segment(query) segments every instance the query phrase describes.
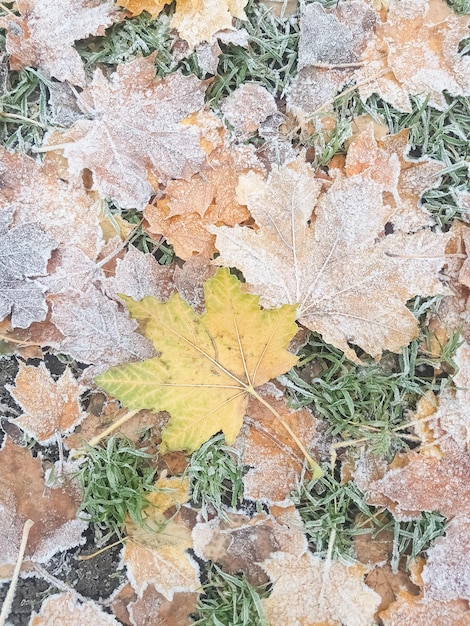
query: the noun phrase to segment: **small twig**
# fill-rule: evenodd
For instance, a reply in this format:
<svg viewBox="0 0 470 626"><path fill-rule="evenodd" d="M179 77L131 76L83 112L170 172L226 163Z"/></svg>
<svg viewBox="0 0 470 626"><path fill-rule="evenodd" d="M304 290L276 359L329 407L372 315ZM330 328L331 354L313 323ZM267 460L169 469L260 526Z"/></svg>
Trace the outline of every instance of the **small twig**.
<svg viewBox="0 0 470 626"><path fill-rule="evenodd" d="M8 8L1 2L0 3L0 8L6 12L8 14L15 17L18 17L15 13Z"/></svg>
<svg viewBox="0 0 470 626"><path fill-rule="evenodd" d="M0 613L0 626L5 626L6 621L10 613L17 585L27 543L30 530L34 523L30 518L24 524L21 542L19 549L18 557L16 563L11 582Z"/></svg>
<svg viewBox="0 0 470 626"><path fill-rule="evenodd" d="M96 551L91 554L87 555L80 555L76 557L77 562L78 561L84 561L89 560L96 557L97 556L118 545L124 543L127 539L127 537L125 537L121 539Z"/></svg>
<svg viewBox="0 0 470 626"><path fill-rule="evenodd" d="M71 142L65 142L67 143L49 145L47 146L38 147L34 147L30 150L35 153L44 153L51 152L57 150L62 150L66 148Z"/></svg>
<svg viewBox="0 0 470 626"><path fill-rule="evenodd" d="M125 240L123 240L119 247L95 265L99 268L103 267L107 263L111 260L120 252L124 249L143 222L143 217L138 224L130 231Z"/></svg>
<svg viewBox="0 0 470 626"><path fill-rule="evenodd" d="M7 342L16 343L25 346L37 346L41 347L40 343L24 341L19 340L8 336L9 335L0 334L0 340L3 340Z"/></svg>
<svg viewBox="0 0 470 626"><path fill-rule="evenodd" d="M115 422L115 423L111 425L101 433L90 440L88 443L89 446L94 447L103 439L112 433L129 420L140 411L138 410L134 410L128 412L122 417Z"/></svg>
<svg viewBox="0 0 470 626"><path fill-rule="evenodd" d="M353 62L349 63L338 64L334 63L332 64L324 63L309 63L307 67L312 67L320 69L340 69L357 68L362 67L366 64L363 62Z"/></svg>

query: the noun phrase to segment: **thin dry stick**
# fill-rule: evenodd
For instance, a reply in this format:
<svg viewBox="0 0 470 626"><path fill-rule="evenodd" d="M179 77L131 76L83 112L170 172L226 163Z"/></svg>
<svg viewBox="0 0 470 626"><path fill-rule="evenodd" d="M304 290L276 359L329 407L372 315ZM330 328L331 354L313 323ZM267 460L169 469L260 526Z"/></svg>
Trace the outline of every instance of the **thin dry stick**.
<svg viewBox="0 0 470 626"><path fill-rule="evenodd" d="M3 4L4 3L0 3L0 8L5 11L9 15L17 17L17 15Z"/></svg>
<svg viewBox="0 0 470 626"><path fill-rule="evenodd" d="M338 64L318 63L309 63L307 66L322 69L337 69L362 67L366 64L363 62L353 62L349 63Z"/></svg>
<svg viewBox="0 0 470 626"><path fill-rule="evenodd" d="M96 557L97 556L118 545L124 543L127 539L127 537L125 537L121 539L96 551L91 554L87 555L81 555L77 557L76 558L77 561L84 561L89 560Z"/></svg>
<svg viewBox="0 0 470 626"><path fill-rule="evenodd" d="M127 413L113 424L111 425L101 433L95 437L91 439L88 443L89 446L95 447L99 442L117 429L129 420L140 411L138 410L134 410Z"/></svg>
<svg viewBox="0 0 470 626"><path fill-rule="evenodd" d="M22 537L17 560L11 582L0 614L0 626L5 626L6 621L10 613L22 564L30 530L34 523L35 522L29 519L25 523L23 529Z"/></svg>
<svg viewBox="0 0 470 626"><path fill-rule="evenodd" d="M40 348L41 344L40 343L24 341L16 339L12 337L7 336L9 335L0 334L0 340L3 340L7 342L16 343L25 346L39 346Z"/></svg>

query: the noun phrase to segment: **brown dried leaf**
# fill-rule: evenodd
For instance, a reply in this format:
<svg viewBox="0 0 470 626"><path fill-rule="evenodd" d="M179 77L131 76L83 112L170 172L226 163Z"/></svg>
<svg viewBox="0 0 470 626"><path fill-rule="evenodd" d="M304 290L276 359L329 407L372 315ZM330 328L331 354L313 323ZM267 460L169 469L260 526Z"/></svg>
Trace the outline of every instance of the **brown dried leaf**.
<svg viewBox="0 0 470 626"><path fill-rule="evenodd" d="M113 2L97 0L17 0L16 7L20 13L19 17L12 15L0 18L0 26L7 29L6 49L10 56L10 67L14 70L20 70L29 66L41 68L48 76L77 85L84 86L86 81L84 67L80 56L73 46L75 41L83 39L91 35L105 35L105 29L125 17L117 9Z"/></svg>
<svg viewBox="0 0 470 626"><path fill-rule="evenodd" d="M129 610L132 626L190 626L193 622L189 615L196 612L198 594L194 592L180 593L175 593L172 601L167 600L164 596L157 591L154 586L149 585L138 599L134 602L129 604Z"/></svg>
<svg viewBox="0 0 470 626"><path fill-rule="evenodd" d="M55 382L42 362L39 367L25 365L20 361L14 387L10 384L6 387L24 412L21 416L15 419L14 423L19 426L30 436L43 445L52 441L56 433L65 434L70 431L84 419L85 415L81 410L79 396L84 389L74 378L69 369Z"/></svg>
<svg viewBox="0 0 470 626"><path fill-rule="evenodd" d="M352 141L348 150L345 169L348 177L366 172L374 180L381 184L392 196L390 200L395 213L389 218L395 229L410 232L434 223L433 219L421 206L420 197L424 191L439 186L443 177L438 174L445 168L443 164L425 157L412 161L407 158L409 147L407 142L410 131L406 129L395 135L383 137L381 141L375 141L373 125L371 125Z"/></svg>
<svg viewBox="0 0 470 626"><path fill-rule="evenodd" d="M140 597L150 584L170 602L176 592L195 592L199 586L199 567L186 551L192 547L191 533L182 520L179 512L168 520L166 512L189 500L188 489L189 483L186 478L168 478L163 471L155 485L156 491L146 496L151 504L144 512L145 525L138 527L129 521L127 527L129 538L124 549L123 560L127 567L129 579Z"/></svg>
<svg viewBox="0 0 470 626"><path fill-rule="evenodd" d="M427 560L422 573L422 579L424 583L424 591L425 597L445 602L456 599L463 599L470 600L470 563L468 556L470 549L470 516L458 515L447 525L445 536L437 539L427 553Z"/></svg>
<svg viewBox="0 0 470 626"><path fill-rule="evenodd" d="M0 203L14 209L14 225L26 224L34 220L55 240L57 244L66 247L75 246L90 258L95 259L103 244L99 220L100 206L95 197L84 190L81 184L75 185L65 181L57 163L49 160L41 164L22 153L10 153L0 147Z"/></svg>
<svg viewBox="0 0 470 626"><path fill-rule="evenodd" d="M442 91L447 90L451 95L470 95L470 58L458 53L460 41L468 36L468 16L458 15L442 0L403 0L399 2L391 2L383 21L378 25L375 38L370 40L367 48L362 56L364 65L354 73L359 86L359 94L364 101L375 92L382 98L401 111L412 112L412 107L409 96L414 95L424 99L429 96L429 104L442 110L448 106Z"/></svg>
<svg viewBox="0 0 470 626"><path fill-rule="evenodd" d="M103 196L111 196L124 208L144 208L157 187L157 179L167 182L169 178L187 178L197 171L206 156L199 143L199 130L193 125L181 124L182 120L204 106L204 84L193 76L187 77L175 72L164 79L155 78L155 69L152 56L145 58L137 58L129 63L119 65L108 81L99 69L95 71L92 83L80 95L80 107L92 118L77 121L63 136L62 150L69 163L70 172L78 179L86 167L93 173L93 187Z"/></svg>
<svg viewBox="0 0 470 626"><path fill-rule="evenodd" d="M0 578L6 578L10 576L17 558L24 523L28 518L35 522L29 534L25 560L42 563L46 562L56 553L76 546L82 543L82 533L87 525L82 521L75 518L80 501L80 495L71 483L67 481L62 488L51 488L45 485L40 458L32 458L31 452L26 448L17 446L7 437L0 454L0 517L2 530L0 552Z"/></svg>
<svg viewBox="0 0 470 626"><path fill-rule="evenodd" d="M239 137L254 133L267 118L277 113L277 108L275 100L272 94L268 92L266 88L261 85L254 83L244 83L229 95L225 100L221 109L224 117Z"/></svg>
<svg viewBox="0 0 470 626"><path fill-rule="evenodd" d="M271 595L262 601L269 623L273 626L285 626L289 624L297 624L301 626L315 626L322 624L333 626L369 626L374 620L374 615L380 602L380 597L364 583L364 576L368 570L362 565L348 566L336 561L328 563L308 553L298 557L279 551L262 565L274 583Z"/></svg>
<svg viewBox="0 0 470 626"><path fill-rule="evenodd" d="M206 231L207 226L217 224L232 226L248 219L250 215L245 205L237 199L236 190L240 175L252 169L259 172L263 169L250 147L243 146L236 149L223 147L213 150L199 172L188 181L178 180L172 181L167 185L164 196L145 209L144 214L147 221L146 229L151 235L161 234L174 246L176 254L181 258L188 259L195 253L200 253L207 257L215 251L213 244L214 236Z"/></svg>
<svg viewBox="0 0 470 626"><path fill-rule="evenodd" d="M412 595L406 592L402 592L397 601L390 605L389 609L379 614L384 626L430 626L430 624L442 626L470 626L470 612L467 601L457 600L449 602L444 602L433 600L425 600Z"/></svg>
<svg viewBox="0 0 470 626"><path fill-rule="evenodd" d="M26 328L33 322L45 320L47 312L47 306L43 296L45 289L34 278L45 274L48 260L55 244L52 238L41 230L37 223L21 224L8 229L15 208L9 206L0 213L0 246L2 253L0 260L0 321L11 313L11 325L15 327Z"/></svg>
<svg viewBox="0 0 470 626"><path fill-rule="evenodd" d="M262 295L261 302L264 306L275 307L285 303L298 303L298 319L304 326L322 334L324 340L343 350L350 359L357 361L357 355L349 344L355 344L376 358L385 350L397 351L418 335L417 321L404 304L414 295L443 293L444 289L437 276L445 261L445 247L449 237L424 230L411 234L400 232L387 235L384 227L395 211L383 202L383 186L362 173L345 179L339 175L326 193L320 195L322 184L308 165L298 160L288 166L274 169L266 182L256 174L241 176L239 190L244 188L249 208L258 228L257 232L247 227L209 228L216 236L216 246L221 254L215 263L240 269L246 278L249 290ZM384 284L387 290L384 299Z"/></svg>
<svg viewBox="0 0 470 626"><path fill-rule="evenodd" d="M117 303L103 295L96 287L90 285L86 292L74 294L65 294L52 297L52 322L63 333L64 338L60 346L62 351L85 363L97 364L101 366L118 364L152 357L156 354L151 343L141 335L135 332L138 325L135 321L130 319L126 311L118 307Z"/></svg>
<svg viewBox="0 0 470 626"><path fill-rule="evenodd" d="M366 493L368 502L386 504L396 518L405 520L418 518L422 511L437 511L450 518L460 513L470 516L470 485L467 478L470 471L470 453L461 450L449 439L441 442L442 458L438 458L431 453L410 451L406 456L401 457L401 466L389 469L384 472L376 474L368 461L361 462L356 469L355 479L360 488Z"/></svg>
<svg viewBox="0 0 470 626"><path fill-rule="evenodd" d="M51 596L45 599L42 605L39 613L33 612L28 626L51 626L54 624L60 624L60 626L75 626L78 624L83 624L97 626L119 626L119 622L111 615L103 611L100 606L91 600L81 603L77 601L72 593L68 592Z"/></svg>
<svg viewBox="0 0 470 626"><path fill-rule="evenodd" d="M242 451L243 464L251 468L243 476L244 490L244 497L253 500L266 500L270 502L281 502L286 500L294 489L301 475L304 464L304 456L291 437L276 417L257 401L249 401L244 420L244 426L234 445ZM276 397L276 391L266 387L262 395L275 410L281 415L284 422L288 424L307 450L311 449L314 440L317 421L307 409L293 411L288 408L282 398Z"/></svg>
<svg viewBox="0 0 470 626"><path fill-rule="evenodd" d="M404 589L411 594L417 596L420 591L418 587L412 583L408 575L404 572L399 570L395 573L389 565L385 565L380 567L375 567L372 571L368 573L365 579L366 584L377 593L381 596L381 602L377 610L382 611L389 607L397 598Z"/></svg>

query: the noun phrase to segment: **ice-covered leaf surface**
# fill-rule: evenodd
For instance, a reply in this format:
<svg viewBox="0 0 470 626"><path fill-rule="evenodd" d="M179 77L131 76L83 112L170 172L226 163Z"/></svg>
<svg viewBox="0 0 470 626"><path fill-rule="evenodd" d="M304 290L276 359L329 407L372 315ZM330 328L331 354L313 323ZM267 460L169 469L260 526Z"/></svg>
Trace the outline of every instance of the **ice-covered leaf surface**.
<svg viewBox="0 0 470 626"><path fill-rule="evenodd" d="M0 26L7 29L7 38L6 47L10 57L10 67L16 70L31 66L40 68L51 77L84 87L86 81L83 63L78 53L74 48L74 43L91 35L104 35L105 29L123 17L113 2L97 0L18 0L16 6L20 12L20 17L12 15L0 19Z"/></svg>

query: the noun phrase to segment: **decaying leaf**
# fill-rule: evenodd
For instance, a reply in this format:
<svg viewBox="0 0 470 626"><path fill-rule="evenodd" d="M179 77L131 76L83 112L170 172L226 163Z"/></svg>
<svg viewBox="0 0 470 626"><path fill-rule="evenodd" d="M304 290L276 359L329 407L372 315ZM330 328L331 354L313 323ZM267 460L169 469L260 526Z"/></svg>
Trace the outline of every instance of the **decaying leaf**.
<svg viewBox="0 0 470 626"><path fill-rule="evenodd" d="M77 510L80 500L80 495L72 483L66 482L62 488L50 488L45 485L40 458L32 458L31 452L26 448L17 446L7 438L0 452L0 463L2 470L0 477L0 515L2 532L0 539L0 579L9 578L16 561L24 523L28 518L35 522L29 534L25 560L40 563L47 562L55 553L82 544L82 534L86 527L84 522L76 518Z"/></svg>
<svg viewBox="0 0 470 626"><path fill-rule="evenodd" d="M33 322L45 320L47 312L47 306L44 299L45 288L33 279L46 273L47 262L55 245L53 239L42 230L38 224L32 222L8 228L11 221L14 209L10 207L0 212L0 247L2 251L0 258L0 321L11 313L11 323L13 327L26 328Z"/></svg>
<svg viewBox="0 0 470 626"><path fill-rule="evenodd" d="M377 28L376 37L370 40L362 58L364 64L355 74L361 97L364 101L374 92L401 111L411 112L412 108L409 96L416 95L423 100L429 97L429 104L442 110L448 105L442 91L446 90L452 95L470 95L470 58L458 53L460 41L468 36L468 15L457 15L444 0L404 0L399 2L391 2L382 22Z"/></svg>
<svg viewBox="0 0 470 626"><path fill-rule="evenodd" d="M112 1L90 0L17 0L16 7L20 11L20 16L9 15L0 19L0 26L7 29L6 47L10 57L10 67L15 71L29 66L41 68L48 76L77 85L84 86L86 81L83 63L78 53L73 46L75 41L94 35L104 35L105 29L123 17Z"/></svg>
<svg viewBox="0 0 470 626"><path fill-rule="evenodd" d="M26 365L20 362L14 386L6 386L10 393L25 413L15 419L14 423L19 426L30 436L43 445L50 442L57 433L65 434L73 429L85 417L85 413L81 410L79 396L84 389L74 378L69 369L55 382L43 364L38 367Z"/></svg>
<svg viewBox="0 0 470 626"><path fill-rule="evenodd" d="M273 95L268 92L266 88L261 85L254 83L244 83L226 98L222 107L222 112L225 119L235 131L242 137L255 132L259 127L268 117L276 114L278 109Z"/></svg>
<svg viewBox="0 0 470 626"><path fill-rule="evenodd" d="M298 360L285 349L298 329L294 322L295 307L287 306L271 311L260 310L258 297L243 293L239 281L226 270L219 269L215 276L207 281L204 286L206 310L204 314L198 315L175 293L164 305L153 298L145 298L139 303L126 299L131 314L142 323L146 334L153 342L161 357L134 364L113 368L97 378L97 384L130 408L147 408L154 411L167 410L172 417L162 434L163 448L194 450L220 430L224 432L228 443L232 443L239 432L249 395L259 398L255 388L289 369Z"/></svg>
<svg viewBox="0 0 470 626"><path fill-rule="evenodd" d="M91 85L80 94L80 105L90 118L77 121L62 137L66 143L61 145L72 175L79 178L86 167L93 173L93 188L99 191L102 196L110 196L127 208L144 208L157 187L159 179L166 182L169 178L186 178L192 175L203 162L205 155L199 144L199 132L195 126L180 123L186 117L204 106L204 85L195 77L174 73L163 79L155 78L155 70L152 57L138 58L129 63L119 65L108 81L100 69L96 70Z"/></svg>
<svg viewBox="0 0 470 626"><path fill-rule="evenodd" d="M286 500L295 488L303 470L304 458L300 450L285 429L270 411L258 402L249 400L242 430L234 445L242 451L243 464L250 468L243 476L244 497L255 501L264 500L272 502L280 502ZM266 387L262 394L265 399L284 419L307 449L311 448L314 441L317 421L308 410L293 411L287 407L283 399L276 396L276 392Z"/></svg>
<svg viewBox="0 0 470 626"><path fill-rule="evenodd" d="M262 601L265 612L271 626L283 626L297 624L304 626L315 626L326 624L333 626L368 626L374 622L374 615L380 602L380 597L364 583L364 576L367 571L363 565L347 566L337 561L328 563L308 553L298 557L279 551L271 558L264 562L263 566L273 582L273 589L271 595Z"/></svg>
<svg viewBox="0 0 470 626"><path fill-rule="evenodd" d="M383 185L384 190L391 194L390 202L395 210L389 221L396 230L402 230L406 232L415 231L424 226L433 225L432 217L422 208L420 201L421 194L428 189L440 186L443 177L438 174L445 168L443 164L425 157L415 160L411 160L406 157L409 151L408 138L410 131L406 129L395 135L387 135L377 142L374 136L372 123L350 143L346 158L345 169L348 177L366 172L370 177Z"/></svg>
<svg viewBox="0 0 470 626"><path fill-rule="evenodd" d="M216 246L221 254L215 263L241 269L251 291L262 295L261 304L271 307L286 303L298 304L297 318L304 326L322 334L324 340L343 350L350 359L357 361L357 355L349 345L353 343L377 358L384 350L397 351L418 335L418 322L404 304L416 294L436 294L444 290L436 275L445 263L445 247L448 237L425 230L412 234L399 232L387 235L385 227L395 210L383 201L384 186L367 175L358 174L347 178L339 176L325 193L321 194L322 183L316 178L310 166L298 160L286 166L274 169L267 181L252 173L240 178L239 192L244 191L249 208L258 228L257 232L248 227L210 228L216 235Z"/></svg>
<svg viewBox="0 0 470 626"><path fill-rule="evenodd" d="M467 478L470 467L470 456L467 451L463 450L449 439L444 439L441 443L442 454L440 458L434 455L432 450L426 455L426 449L420 453L411 451L401 458L398 467L379 472L379 474L374 476L374 469L367 460L360 461L355 473L355 481L366 495L371 504L385 504L393 513L396 518L406 520L419 518L421 511L437 511L450 518L458 514L470 515L470 487Z"/></svg>
<svg viewBox="0 0 470 626"><path fill-rule="evenodd" d="M151 357L155 354L150 342L136 332L137 324L128 317L127 313L119 308L117 303L104 295L91 284L85 292L74 294L66 294L54 296L52 304L52 322L65 335L60 345L62 351L85 363L99 364L101 366Z"/></svg>
<svg viewBox="0 0 470 626"><path fill-rule="evenodd" d="M111 615L103 611L100 606L91 600L86 602L80 603L76 600L72 593L68 592L50 596L44 600L39 613L33 613L29 625L32 626L51 626L58 623L62 626L75 626L78 624L87 624L95 626L119 626L120 623Z"/></svg>
<svg viewBox="0 0 470 626"><path fill-rule="evenodd" d="M448 602L418 598L406 592L402 592L398 600L390 605L386 611L379 613L384 626L428 626L431 624L439 624L439 626L470 626L470 612L467 602L462 600L456 600Z"/></svg>
<svg viewBox="0 0 470 626"><path fill-rule="evenodd" d="M174 247L176 254L183 259L189 259L195 253L201 253L208 257L215 252L213 235L206 230L207 226L217 224L231 226L246 221L250 216L248 209L235 195L240 175L252 170L262 172L263 169L250 146L230 148L223 146L212 151L198 173L193 176L189 181L179 180L170 181L163 196L145 209L144 214L147 221L146 230L152 234L162 234Z"/></svg>
<svg viewBox="0 0 470 626"><path fill-rule="evenodd" d="M56 244L66 247L75 246L91 259L95 260L103 244L99 220L100 204L94 196L85 192L80 182L76 185L66 181L58 163L53 160L47 160L42 164L21 153L11 153L0 147L0 203L14 209L14 225L18 225L36 222L55 240Z"/></svg>
<svg viewBox="0 0 470 626"><path fill-rule="evenodd" d="M186 592L175 593L171 602L158 592L153 585L149 585L138 599L134 602L130 603L128 607L132 626L189 626L194 623L189 614L195 613L196 609L198 594L195 592Z"/></svg>
<svg viewBox="0 0 470 626"><path fill-rule="evenodd" d="M195 592L199 585L199 567L186 551L192 547L191 532L180 519L178 513L169 519L165 516L166 512L188 501L188 479L168 478L162 474L155 484L156 491L148 495L150 505L145 511L145 525L139 527L129 522L126 527L130 537L124 549L123 560L127 567L129 578L134 588L141 595L150 584L170 602L176 592Z"/></svg>
<svg viewBox="0 0 470 626"><path fill-rule="evenodd" d="M437 539L427 553L427 560L422 573L422 579L424 583L424 597L446 602L456 599L463 599L470 600L470 563L468 557L470 546L470 516L458 515L447 524L445 536Z"/></svg>
<svg viewBox="0 0 470 626"><path fill-rule="evenodd" d="M236 17L242 20L247 18L243 10L248 0L190 0L177 0L176 7L170 26L177 29L181 37L187 41L191 49L202 41L210 41L212 36L218 31L232 28L232 18ZM134 15L139 15L143 10L149 13L156 18L167 4L171 4L171 0L119 0L118 4L124 7Z"/></svg>

